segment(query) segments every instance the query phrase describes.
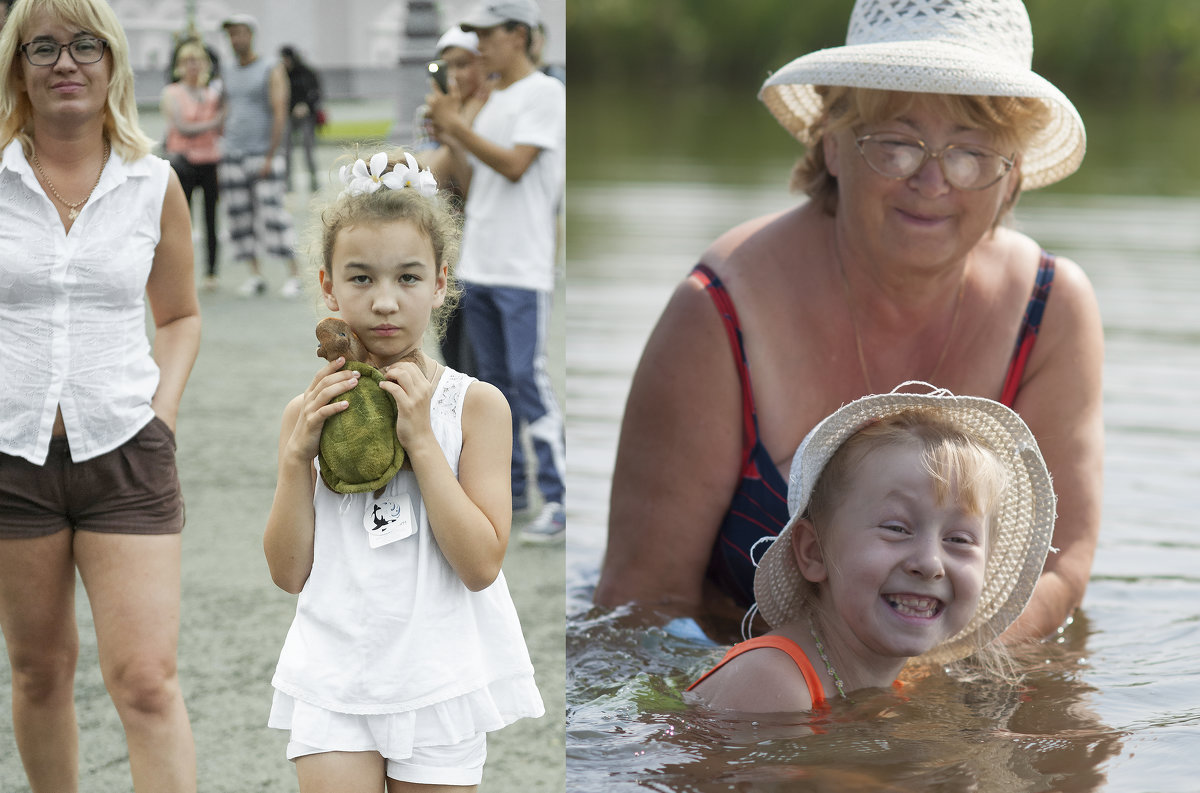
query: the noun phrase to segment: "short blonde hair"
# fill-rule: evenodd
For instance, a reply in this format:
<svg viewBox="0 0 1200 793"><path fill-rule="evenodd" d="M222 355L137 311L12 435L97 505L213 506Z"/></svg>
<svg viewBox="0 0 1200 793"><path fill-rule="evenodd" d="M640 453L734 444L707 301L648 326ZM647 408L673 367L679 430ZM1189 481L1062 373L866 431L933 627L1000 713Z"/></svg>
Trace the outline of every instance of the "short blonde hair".
<svg viewBox="0 0 1200 793"><path fill-rule="evenodd" d="M823 101L824 109L803 135L808 149L793 171L791 183L792 190L805 192L828 215L836 214L838 195L838 180L830 174L824 153L823 140L826 135L899 117L908 111L918 100L932 103L943 116L966 127L983 129L993 135L1006 154L1012 151L1020 152L1026 143L1049 122L1051 115L1046 105L1039 99L1017 97L914 93L842 86L820 86L816 88ZM1020 190L1019 181L998 214L997 221L1015 206Z"/></svg>
<svg viewBox="0 0 1200 793"><path fill-rule="evenodd" d="M15 139L20 140L27 156L32 155L32 108L26 94L20 90L25 68L33 68L19 53L20 37L32 16L38 12L48 13L53 19L83 29L105 41L111 67L103 127L115 153L126 161L133 161L151 153L154 143L139 127L128 43L121 26L110 6L103 0L20 0L9 14L0 36L0 96L0 150Z"/></svg>
<svg viewBox="0 0 1200 793"><path fill-rule="evenodd" d="M206 49L201 42L194 39L190 39L183 42L176 51L173 67L173 74L177 80L182 78L183 74L181 63L186 57L193 56L198 57L202 62L200 81L201 85L207 85L211 77L212 61Z"/></svg>
<svg viewBox="0 0 1200 793"><path fill-rule="evenodd" d="M834 510L853 494L847 492L851 474L869 453L878 449L916 442L920 446L922 466L933 482L935 497L940 505L953 496L969 512L990 519L1001 503L1001 496L1008 482L1007 469L995 450L983 439L935 410L924 408L911 408L869 424L852 436L835 452L818 478L808 503L807 514L820 533ZM989 530L989 540L995 533Z"/></svg>
<svg viewBox="0 0 1200 793"><path fill-rule="evenodd" d="M373 225L404 220L412 223L430 241L438 268L447 267L446 295L442 305L434 310L430 319L430 326L439 338L443 336L450 317L456 309L462 290L455 271L462 232L462 217L453 205L448 191L438 190L434 197L426 197L413 188L394 189L380 188L374 192L357 194L342 193L317 213L312 237L315 242L320 265L327 277L332 276L332 258L337 235L345 228L360 225ZM389 169L405 162L403 149L389 152ZM352 163L357 154L342 159Z"/></svg>

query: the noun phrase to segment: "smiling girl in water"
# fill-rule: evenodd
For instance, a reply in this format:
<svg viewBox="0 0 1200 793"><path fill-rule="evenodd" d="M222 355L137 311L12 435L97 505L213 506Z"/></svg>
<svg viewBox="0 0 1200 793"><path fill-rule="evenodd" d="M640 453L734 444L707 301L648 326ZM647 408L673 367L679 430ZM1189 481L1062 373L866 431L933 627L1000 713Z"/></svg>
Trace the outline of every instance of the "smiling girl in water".
<svg viewBox="0 0 1200 793"><path fill-rule="evenodd" d="M788 493L790 520L759 563L754 584L758 610L773 630L733 647L718 666L689 687L696 699L711 706L749 712L805 711L823 705L828 693L891 685L908 660L942 664L985 650L1021 613L1042 570L1053 528L1055 499L1047 469L1031 433L1015 412L990 399L954 396L945 391L917 394L895 392L858 399L830 415L808 435L793 458Z"/></svg>

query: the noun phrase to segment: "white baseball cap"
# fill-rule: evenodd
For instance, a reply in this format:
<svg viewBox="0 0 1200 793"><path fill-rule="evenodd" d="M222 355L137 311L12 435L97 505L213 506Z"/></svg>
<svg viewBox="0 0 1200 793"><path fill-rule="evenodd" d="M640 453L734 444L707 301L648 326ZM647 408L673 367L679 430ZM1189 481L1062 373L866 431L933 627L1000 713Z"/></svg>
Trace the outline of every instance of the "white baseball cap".
<svg viewBox="0 0 1200 793"><path fill-rule="evenodd" d="M437 42L435 52L440 56L448 47L458 47L469 51L475 54L479 54L478 45L478 35L474 32L467 32L457 25L447 30Z"/></svg>

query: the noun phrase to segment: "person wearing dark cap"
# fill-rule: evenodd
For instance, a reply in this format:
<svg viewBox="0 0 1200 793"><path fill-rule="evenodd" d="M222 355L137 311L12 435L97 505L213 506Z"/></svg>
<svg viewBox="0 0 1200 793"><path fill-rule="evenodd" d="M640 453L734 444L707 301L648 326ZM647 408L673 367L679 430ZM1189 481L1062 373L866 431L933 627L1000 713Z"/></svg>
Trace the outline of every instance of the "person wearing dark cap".
<svg viewBox="0 0 1200 793"><path fill-rule="evenodd" d="M501 388L514 412L513 483L514 509L527 508L525 459L520 440L521 427L527 427L537 459L537 480L543 504L540 514L522 531L526 541L554 541L562 538L565 528L565 446L561 411L556 401L544 358L550 300L554 287L556 212L562 196L565 138L565 87L536 69L531 54L532 33L541 19L534 0L505 0L479 6L460 26L477 34L485 66L494 76L494 88L472 124L463 115L455 86L446 95L434 90L427 99L435 128L458 141L468 154L470 179L466 202L464 239L458 269L465 288L462 311L478 377Z"/></svg>
<svg viewBox="0 0 1200 793"><path fill-rule="evenodd" d="M224 74L224 89L228 112L224 137L224 155L220 168L220 192L227 209L234 259L248 263L251 275L238 291L243 296L263 295L268 288L258 262L259 249L287 261L290 273L280 292L286 298L297 298L302 290L294 250L294 231L292 218L284 205L285 169L282 147L287 121L289 98L288 78L283 65L259 57L253 45L257 22L250 14L238 13L222 22L236 60Z"/></svg>

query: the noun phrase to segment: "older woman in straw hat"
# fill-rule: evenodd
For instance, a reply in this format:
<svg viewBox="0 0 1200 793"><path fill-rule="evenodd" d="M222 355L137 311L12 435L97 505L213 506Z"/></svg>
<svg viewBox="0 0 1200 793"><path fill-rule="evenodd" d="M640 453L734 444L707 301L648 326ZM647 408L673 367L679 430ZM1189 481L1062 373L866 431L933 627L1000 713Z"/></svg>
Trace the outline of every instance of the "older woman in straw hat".
<svg viewBox="0 0 1200 793"><path fill-rule="evenodd" d="M195 791L195 763L191 729L176 673L183 507L175 464L173 431L182 393L198 350L200 330L189 217L181 186L167 162L149 154L152 143L139 129L126 38L105 0L21 0L0 34L0 350L0 620L12 668L14 733L32 791L75 791L78 787L78 733L73 702L73 682L79 645L75 614L76 570L88 591L104 680L124 726L135 790ZM155 323L153 347L146 337L146 297Z"/></svg>
<svg viewBox="0 0 1200 793"><path fill-rule="evenodd" d="M1081 268L1001 223L1023 189L1051 184L1075 171L1086 149L1084 127L1069 99L1030 69L1033 35L1020 0L859 0L852 11L846 46L810 53L783 67L766 81L759 96L784 127L808 147L793 179L812 199L783 213L750 221L719 237L676 291L647 344L628 398L613 481L608 548L596 598L603 605L634 601L687 612L720 613L722 605L744 607L753 600L754 542L778 533L787 520L785 471L799 442L822 417L858 397L918 378L960 394L994 398L1018 411L1038 438L1060 497L1055 546L1027 609L1008 635L1046 635L1082 601L1099 530L1102 463L1101 371L1102 332L1094 293Z"/></svg>

